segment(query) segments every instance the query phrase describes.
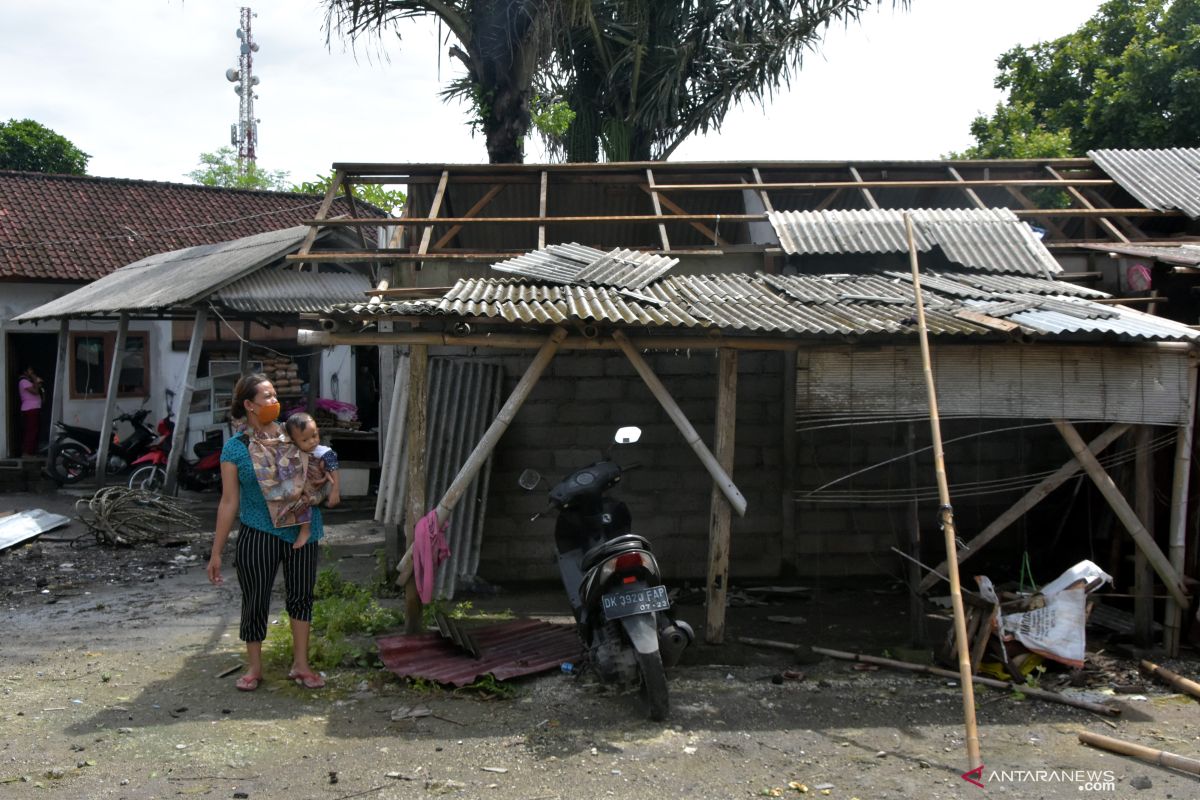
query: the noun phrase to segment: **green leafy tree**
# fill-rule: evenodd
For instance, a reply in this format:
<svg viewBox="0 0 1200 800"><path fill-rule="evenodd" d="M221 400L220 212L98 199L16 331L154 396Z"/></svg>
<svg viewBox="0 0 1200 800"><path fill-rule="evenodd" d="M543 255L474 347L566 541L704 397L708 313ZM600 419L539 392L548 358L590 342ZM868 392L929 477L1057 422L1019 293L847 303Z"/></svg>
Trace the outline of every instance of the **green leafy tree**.
<svg viewBox="0 0 1200 800"><path fill-rule="evenodd" d="M1097 148L1144 148L1194 146L1200 139L1200 0L1109 0L1075 32L1055 40L1012 49L998 59L999 74L994 85L1007 92L1007 98L990 118L980 116L971 125L977 143L966 154L998 152L1061 143L1065 137L1070 143L1069 154L1080 155ZM1004 143L1008 136L1026 137L1027 143ZM1037 155L1059 155L1065 153L1051 152Z"/></svg>
<svg viewBox="0 0 1200 800"><path fill-rule="evenodd" d="M554 70L546 76L550 92L565 99L577 115L564 137L550 143L564 150L568 161L633 161L666 159L691 133L718 130L726 114L739 101L761 102L785 86L801 67L804 51L814 49L832 21L852 22L879 0L592 0L573 18L574 24L559 36Z"/></svg>
<svg viewBox="0 0 1200 800"><path fill-rule="evenodd" d="M383 185L377 184L356 184L353 188L355 198L366 202L394 216L398 215L406 202L406 195L404 191L385 189ZM326 194L333 178L332 174L327 175L319 175L313 180L293 185L290 191L309 194ZM341 193L345 194L343 185Z"/></svg>
<svg viewBox="0 0 1200 800"><path fill-rule="evenodd" d="M991 159L1032 159L1069 157L1072 153L1070 130L1047 130L1044 124L1037 122L1032 107L1028 104L999 104L991 117L979 116L972 122L971 132L977 143L963 152L949 154L948 158Z"/></svg>
<svg viewBox="0 0 1200 800"><path fill-rule="evenodd" d="M0 169L6 169L57 174L85 175L89 156L61 135L31 119L18 120L12 119L0 124Z"/></svg>
<svg viewBox="0 0 1200 800"><path fill-rule="evenodd" d="M271 171L260 168L254 163L250 163L244 175L239 169L237 154L233 148L225 146L212 153L201 153L199 166L186 176L199 185L230 188L276 191L290 191L287 171L279 170Z"/></svg>

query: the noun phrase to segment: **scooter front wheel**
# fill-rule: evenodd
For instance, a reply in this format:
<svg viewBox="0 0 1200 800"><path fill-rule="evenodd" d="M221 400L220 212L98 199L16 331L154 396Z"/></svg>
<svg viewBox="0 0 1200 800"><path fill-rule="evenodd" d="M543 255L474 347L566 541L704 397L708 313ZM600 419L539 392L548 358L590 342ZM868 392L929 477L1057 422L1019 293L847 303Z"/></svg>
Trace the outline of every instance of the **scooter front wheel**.
<svg viewBox="0 0 1200 800"><path fill-rule="evenodd" d="M637 653L637 661L642 680L641 693L648 707L650 719L656 721L661 721L666 718L669 708L669 697L665 672L659 652L655 651L650 653Z"/></svg>
<svg viewBox="0 0 1200 800"><path fill-rule="evenodd" d="M139 468L132 473L128 483L129 489L140 489L148 492L159 493L165 483L166 475L164 470L159 465L149 464Z"/></svg>

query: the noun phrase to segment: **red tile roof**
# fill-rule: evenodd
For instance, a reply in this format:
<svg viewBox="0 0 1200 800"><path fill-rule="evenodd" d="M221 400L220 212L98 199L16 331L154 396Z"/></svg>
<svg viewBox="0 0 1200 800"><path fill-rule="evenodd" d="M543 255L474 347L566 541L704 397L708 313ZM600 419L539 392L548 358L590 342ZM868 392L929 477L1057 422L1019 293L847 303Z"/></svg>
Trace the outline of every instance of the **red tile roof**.
<svg viewBox="0 0 1200 800"><path fill-rule="evenodd" d="M314 217L322 198L316 195L216 188L185 184L124 179L56 175L0 170L0 280L56 280L91 281L152 254L295 226ZM350 213L343 198L337 198L330 216ZM373 214L372 207L358 204L358 214Z"/></svg>

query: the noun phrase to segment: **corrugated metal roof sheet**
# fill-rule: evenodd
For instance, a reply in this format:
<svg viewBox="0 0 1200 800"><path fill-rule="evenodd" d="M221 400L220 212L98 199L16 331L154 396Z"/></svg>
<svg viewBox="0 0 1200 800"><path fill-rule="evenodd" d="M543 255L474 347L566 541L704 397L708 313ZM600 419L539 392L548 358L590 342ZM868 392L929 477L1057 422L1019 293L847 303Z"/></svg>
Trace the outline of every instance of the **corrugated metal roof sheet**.
<svg viewBox="0 0 1200 800"><path fill-rule="evenodd" d="M580 662L584 650L574 626L552 624L544 621L523 619L469 629L472 638L480 653L480 658L474 658L437 633L383 636L376 639L380 658L389 670L401 677L421 678L462 687L489 673L499 680L556 669L564 662Z"/></svg>
<svg viewBox="0 0 1200 800"><path fill-rule="evenodd" d="M462 279L443 299L343 306L334 311L336 317L428 316L437 315L484 318L531 324L559 324L570 321L604 322L643 327L676 328L720 328L732 331L816 335L904 334L915 332L915 306L908 274L797 276L734 273L704 276L677 276L659 280L641 291L649 300L633 300L620 290L601 287L533 286L514 280ZM1089 301L1086 297L1099 294L1074 285L1025 277L989 275L993 293L972 285L979 276L941 273L923 285L928 327L933 335L982 335L996 332L1001 316L1020 325L1028 334L1086 333L1123 338L1180 341L1200 339L1200 333L1175 322Z"/></svg>
<svg viewBox="0 0 1200 800"><path fill-rule="evenodd" d="M912 216L916 248L925 253L938 246L950 261L967 267L991 271L1047 276L1060 272L1061 267L1029 227L1007 208L987 209L882 209L849 211L769 212L768 216L785 251L790 254L898 253L908 251L904 214Z"/></svg>
<svg viewBox="0 0 1200 800"><path fill-rule="evenodd" d="M579 284L638 290L663 276L679 259L620 248L607 252L573 243L560 245L551 245L542 250L535 250L515 258L493 264L492 269L539 281L566 285Z"/></svg>
<svg viewBox="0 0 1200 800"><path fill-rule="evenodd" d="M1086 154L1107 174L1146 207L1158 210L1182 210L1193 219L1200 217L1200 148L1173 148L1167 149L1123 150L1114 149L1090 151Z"/></svg>
<svg viewBox="0 0 1200 800"><path fill-rule="evenodd" d="M280 314L321 313L338 304L360 301L373 286L366 276L355 273L317 273L278 269L263 269L246 276L219 290L212 298L225 307L245 313Z"/></svg>
<svg viewBox="0 0 1200 800"><path fill-rule="evenodd" d="M1174 245L1166 246L1107 243L1103 244L1080 244L1079 247L1103 252L1115 253L1119 255L1158 261L1164 263L1185 266L1195 266L1200 265L1200 245Z"/></svg>
<svg viewBox="0 0 1200 800"><path fill-rule="evenodd" d="M24 321L58 317L114 314L124 312L152 311L179 305L193 305L229 283L299 248L308 230L308 226L299 226L219 243L197 246L151 256L121 268L64 296L18 316L15 320Z"/></svg>

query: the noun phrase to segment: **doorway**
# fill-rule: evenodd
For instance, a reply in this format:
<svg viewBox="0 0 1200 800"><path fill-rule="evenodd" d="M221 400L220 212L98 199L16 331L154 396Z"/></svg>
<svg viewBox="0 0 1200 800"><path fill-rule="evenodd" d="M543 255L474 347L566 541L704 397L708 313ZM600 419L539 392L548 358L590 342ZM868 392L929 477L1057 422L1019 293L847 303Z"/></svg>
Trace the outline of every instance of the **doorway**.
<svg viewBox="0 0 1200 800"><path fill-rule="evenodd" d="M18 380L25 367L31 367L43 380L45 389L43 410L39 420L38 451L41 455L49 440L50 426L50 400L53 396L57 353L58 335L49 333L8 333L6 359L9 374L5 375L8 413L7 427L8 457L17 457L21 455L21 430L20 399L18 391Z"/></svg>

